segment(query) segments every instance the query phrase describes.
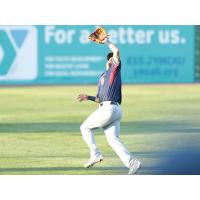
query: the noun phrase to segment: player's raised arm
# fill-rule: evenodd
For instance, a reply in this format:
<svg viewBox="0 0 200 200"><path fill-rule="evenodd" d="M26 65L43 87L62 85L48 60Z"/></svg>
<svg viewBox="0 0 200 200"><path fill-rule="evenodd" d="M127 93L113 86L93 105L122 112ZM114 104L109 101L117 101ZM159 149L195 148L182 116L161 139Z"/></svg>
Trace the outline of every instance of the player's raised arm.
<svg viewBox="0 0 200 200"><path fill-rule="evenodd" d="M112 43L108 40L109 35L108 35L106 31L103 27L100 27L96 29L93 33L89 35L89 39L94 42L98 44L107 44L112 52L113 54L113 60L117 63L121 62L120 61L120 58L119 49Z"/></svg>
<svg viewBox="0 0 200 200"><path fill-rule="evenodd" d="M105 42L105 44L107 44L112 52L113 52L113 58L116 63L119 63L120 61L120 53L118 48L112 43L107 39Z"/></svg>

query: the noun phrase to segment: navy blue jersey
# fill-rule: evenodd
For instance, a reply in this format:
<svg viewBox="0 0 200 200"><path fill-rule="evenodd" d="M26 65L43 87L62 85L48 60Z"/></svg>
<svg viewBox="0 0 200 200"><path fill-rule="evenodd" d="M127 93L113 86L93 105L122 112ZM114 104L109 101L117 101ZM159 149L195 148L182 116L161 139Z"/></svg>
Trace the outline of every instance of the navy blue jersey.
<svg viewBox="0 0 200 200"><path fill-rule="evenodd" d="M118 102L120 105L122 100L121 93L121 61L120 63L116 63L112 58L112 62L111 67L102 74L99 81L98 88L97 98L99 98L99 101L100 103L104 101L111 101Z"/></svg>

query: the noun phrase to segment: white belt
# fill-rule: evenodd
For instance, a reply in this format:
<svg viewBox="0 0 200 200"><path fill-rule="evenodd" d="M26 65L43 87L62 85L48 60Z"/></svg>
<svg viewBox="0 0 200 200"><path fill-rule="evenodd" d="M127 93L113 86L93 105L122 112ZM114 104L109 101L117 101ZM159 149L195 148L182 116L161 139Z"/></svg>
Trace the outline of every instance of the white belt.
<svg viewBox="0 0 200 200"><path fill-rule="evenodd" d="M115 105L119 106L119 103L112 101L104 101L100 103L99 106L110 105Z"/></svg>

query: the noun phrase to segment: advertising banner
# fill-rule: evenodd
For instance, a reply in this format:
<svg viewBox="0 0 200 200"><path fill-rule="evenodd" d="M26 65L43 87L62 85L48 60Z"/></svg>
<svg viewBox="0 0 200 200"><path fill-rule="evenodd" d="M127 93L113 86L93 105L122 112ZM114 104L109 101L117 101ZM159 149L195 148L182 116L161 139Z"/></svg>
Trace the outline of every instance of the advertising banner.
<svg viewBox="0 0 200 200"><path fill-rule="evenodd" d="M59 84L93 84L97 83L99 75L105 71L106 56L110 51L107 45L99 45L92 42L88 39L89 34L95 30L97 26L87 25L74 26L72 25L60 26L0 26L0 85ZM107 26L103 26L107 31L110 36L110 41L114 43L120 50L122 66L122 78L124 83L189 83L194 82L195 67L194 56L195 47L194 40L194 26L150 26L111 25Z"/></svg>

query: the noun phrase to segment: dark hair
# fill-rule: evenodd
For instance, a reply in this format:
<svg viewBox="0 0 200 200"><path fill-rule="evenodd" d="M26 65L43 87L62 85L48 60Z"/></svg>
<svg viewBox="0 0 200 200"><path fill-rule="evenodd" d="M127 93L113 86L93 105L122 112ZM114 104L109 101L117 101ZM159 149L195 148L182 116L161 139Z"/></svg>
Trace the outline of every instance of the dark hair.
<svg viewBox="0 0 200 200"><path fill-rule="evenodd" d="M111 52L107 54L107 60L109 60L112 56L113 58L113 53Z"/></svg>

